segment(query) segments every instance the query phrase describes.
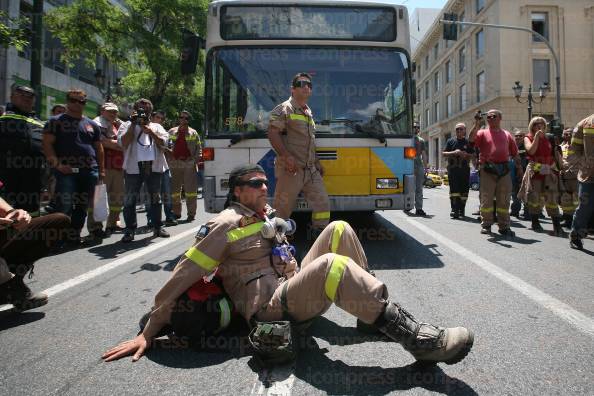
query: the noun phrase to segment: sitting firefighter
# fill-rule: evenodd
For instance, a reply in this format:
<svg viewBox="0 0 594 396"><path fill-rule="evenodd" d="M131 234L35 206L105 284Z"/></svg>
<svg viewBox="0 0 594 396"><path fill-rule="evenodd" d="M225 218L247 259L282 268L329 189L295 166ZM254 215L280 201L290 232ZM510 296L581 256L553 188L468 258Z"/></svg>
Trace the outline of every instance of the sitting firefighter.
<svg viewBox="0 0 594 396"><path fill-rule="evenodd" d="M303 260L299 269L284 235L293 224L272 217L274 212L267 204L267 179L264 171L259 165L245 165L234 169L230 174L229 193L225 209L202 228L194 245L185 254L177 265L171 277L157 295L147 323L141 333L133 339L122 343L104 353L102 358L109 362L131 354L135 362L143 355L166 326L171 326L179 299L196 282L215 275L219 278L236 311L256 330L256 335L284 329L274 324L288 318L297 323L310 320L325 313L333 303L398 342L419 361L452 364L459 362L469 353L473 343L473 333L464 327L445 328L419 322L399 305L388 300L388 292L385 285L369 273L366 256L356 234L346 222L336 221L328 225L320 234Z"/></svg>

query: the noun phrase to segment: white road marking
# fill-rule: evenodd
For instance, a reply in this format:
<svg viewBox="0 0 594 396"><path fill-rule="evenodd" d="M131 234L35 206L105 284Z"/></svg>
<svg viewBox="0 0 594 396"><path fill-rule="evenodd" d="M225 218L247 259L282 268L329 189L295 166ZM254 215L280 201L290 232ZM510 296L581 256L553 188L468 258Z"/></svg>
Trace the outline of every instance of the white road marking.
<svg viewBox="0 0 594 396"><path fill-rule="evenodd" d="M250 393L250 395L269 395L290 396L295 378L294 372L296 367L294 361L292 364L284 366L279 366L272 369L262 369L259 373Z"/></svg>
<svg viewBox="0 0 594 396"><path fill-rule="evenodd" d="M559 300L549 295L499 267L433 230L416 220L411 219L403 213L397 212L396 216L412 225L464 258L470 261L479 267L521 293L536 303L549 310L554 314L579 330L593 337L594 337L594 319L585 315Z"/></svg>
<svg viewBox="0 0 594 396"><path fill-rule="evenodd" d="M193 228L154 244L115 260L109 263L90 271L42 291L50 297L95 278L105 273L139 258L154 251L159 250L166 246L171 244L197 232L195 228ZM8 305L0 306L0 312L14 308L11 304Z"/></svg>

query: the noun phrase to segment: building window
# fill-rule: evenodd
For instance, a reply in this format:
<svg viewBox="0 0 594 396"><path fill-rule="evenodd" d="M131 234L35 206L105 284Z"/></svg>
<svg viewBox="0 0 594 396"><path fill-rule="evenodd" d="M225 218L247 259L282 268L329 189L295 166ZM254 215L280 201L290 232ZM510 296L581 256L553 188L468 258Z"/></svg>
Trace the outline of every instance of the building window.
<svg viewBox="0 0 594 396"><path fill-rule="evenodd" d="M430 117L429 119L430 114L430 111L428 107L426 110L425 108L425 124L424 126L425 128L429 126L430 125L429 123Z"/></svg>
<svg viewBox="0 0 594 396"><path fill-rule="evenodd" d="M421 93L421 89L417 89L417 93L416 102L417 104L421 103L421 98L422 100Z"/></svg>
<svg viewBox="0 0 594 396"><path fill-rule="evenodd" d="M476 43L476 56L477 58L481 58L484 54L485 47L484 38L484 30L482 29L478 32L477 32L475 37Z"/></svg>
<svg viewBox="0 0 594 396"><path fill-rule="evenodd" d="M436 123L440 120L439 107L439 102L435 102L433 107L434 123Z"/></svg>
<svg viewBox="0 0 594 396"><path fill-rule="evenodd" d="M429 55L427 54L425 58L425 67L426 73L429 69Z"/></svg>
<svg viewBox="0 0 594 396"><path fill-rule="evenodd" d="M482 102L485 98L485 72L483 71L479 73L478 73L476 77L477 96L477 102Z"/></svg>
<svg viewBox="0 0 594 396"><path fill-rule="evenodd" d="M445 65L445 80L446 84L450 83L452 79L452 69L450 60L448 60Z"/></svg>
<svg viewBox="0 0 594 396"><path fill-rule="evenodd" d="M433 81L434 83L434 92L436 92L436 93L440 91L440 85L439 76L439 72L436 72L434 75Z"/></svg>
<svg viewBox="0 0 594 396"><path fill-rule="evenodd" d="M460 49L458 55L459 72L461 73L465 70L466 66L466 59L465 55L466 51L466 47L464 46L461 48Z"/></svg>
<svg viewBox="0 0 594 396"><path fill-rule="evenodd" d="M467 85L463 84L459 87L459 107L460 111L464 111L466 109L467 105L467 97L466 86Z"/></svg>
<svg viewBox="0 0 594 396"><path fill-rule="evenodd" d="M429 92L430 94L429 87L429 83L428 79L425 83L425 94L424 96L425 100L429 99Z"/></svg>
<svg viewBox="0 0 594 396"><path fill-rule="evenodd" d="M452 95L450 94L448 94L446 98L446 118L449 118L452 114Z"/></svg>
<svg viewBox="0 0 594 396"><path fill-rule="evenodd" d="M543 36L548 40L549 36L549 32L548 13L544 12L532 12L531 15L531 25L532 29ZM540 38L534 35L533 36L533 42L543 42Z"/></svg>
<svg viewBox="0 0 594 396"><path fill-rule="evenodd" d="M465 20L465 12L462 12L459 16L459 20L460 22L464 22ZM459 25L459 32L462 33L466 28L466 26L464 25Z"/></svg>
<svg viewBox="0 0 594 396"><path fill-rule="evenodd" d="M418 64L417 67L417 78L420 79L421 77L421 64Z"/></svg>
<svg viewBox="0 0 594 396"><path fill-rule="evenodd" d="M478 14L484 8L485 4L485 0L475 0L476 8L476 13Z"/></svg>
<svg viewBox="0 0 594 396"><path fill-rule="evenodd" d="M433 49L433 52L434 60L437 61L439 52L439 43L436 43Z"/></svg>
<svg viewBox="0 0 594 396"><path fill-rule="evenodd" d="M550 61L546 59L533 59L533 90L538 91L543 84L550 82Z"/></svg>

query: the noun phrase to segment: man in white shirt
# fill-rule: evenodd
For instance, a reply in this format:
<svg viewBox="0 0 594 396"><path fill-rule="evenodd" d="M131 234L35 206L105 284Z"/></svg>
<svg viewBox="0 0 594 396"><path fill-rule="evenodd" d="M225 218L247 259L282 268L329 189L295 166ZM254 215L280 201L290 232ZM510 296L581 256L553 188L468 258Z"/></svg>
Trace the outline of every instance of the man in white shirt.
<svg viewBox="0 0 594 396"><path fill-rule="evenodd" d="M118 143L124 148L124 162L123 167L125 175L124 216L126 228L121 242L130 242L134 240L135 231L137 227L136 204L139 197L142 184L146 184L150 200L150 215L154 237L167 237L171 236L162 228L161 215L161 202L160 195L162 175L168 168L164 153L168 138L168 133L160 124L149 122L153 107L151 102L147 99L140 99L134 103L134 110L131 116L131 121L122 124L118 132Z"/></svg>

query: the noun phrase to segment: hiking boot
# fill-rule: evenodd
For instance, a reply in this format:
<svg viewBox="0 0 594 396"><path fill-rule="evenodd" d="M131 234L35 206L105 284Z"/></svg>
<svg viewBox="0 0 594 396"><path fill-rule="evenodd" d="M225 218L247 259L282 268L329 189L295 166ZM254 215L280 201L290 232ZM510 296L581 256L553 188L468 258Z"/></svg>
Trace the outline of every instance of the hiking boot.
<svg viewBox="0 0 594 396"><path fill-rule="evenodd" d="M515 237L515 232L513 231L509 228L504 228L506 229L501 229L499 230L499 234L506 237Z"/></svg>
<svg viewBox="0 0 594 396"><path fill-rule="evenodd" d="M153 237L169 238L170 236L170 234L162 228L160 226L159 228L155 228L153 232Z"/></svg>
<svg viewBox="0 0 594 396"><path fill-rule="evenodd" d="M490 234L491 232L491 226L489 225L487 226L482 226L480 233L483 234Z"/></svg>
<svg viewBox="0 0 594 396"><path fill-rule="evenodd" d="M123 236L121 240L121 242L125 243L129 243L133 241L135 237L135 236L134 232L129 231L125 231Z"/></svg>
<svg viewBox="0 0 594 396"><path fill-rule="evenodd" d="M23 277L19 276L14 276L12 279L0 285L0 304L13 304L16 310L21 312L42 306L47 304L48 300L47 294L43 293L33 293L24 282Z"/></svg>
<svg viewBox="0 0 594 396"><path fill-rule="evenodd" d="M429 363L443 362L447 364L454 364L459 362L467 356L473 346L474 336L472 332L464 327L444 328L425 323L419 323L412 315L397 304L389 302L383 314L376 320L375 324L381 332L400 344L420 362Z"/></svg>
<svg viewBox="0 0 594 396"><path fill-rule="evenodd" d="M553 230L552 235L555 236L561 237L566 236L566 235L562 228L561 223L561 218L559 217L554 217L552 218L553 226Z"/></svg>
<svg viewBox="0 0 594 396"><path fill-rule="evenodd" d="M583 250L583 243L580 237L570 237L569 243L571 248L579 250Z"/></svg>
<svg viewBox="0 0 594 396"><path fill-rule="evenodd" d="M535 215L531 215L531 229L536 232L542 232L543 230L543 229L539 221L539 215L537 214Z"/></svg>
<svg viewBox="0 0 594 396"><path fill-rule="evenodd" d="M425 211L422 209L417 209L415 212L416 215L419 216L425 216L427 215Z"/></svg>

